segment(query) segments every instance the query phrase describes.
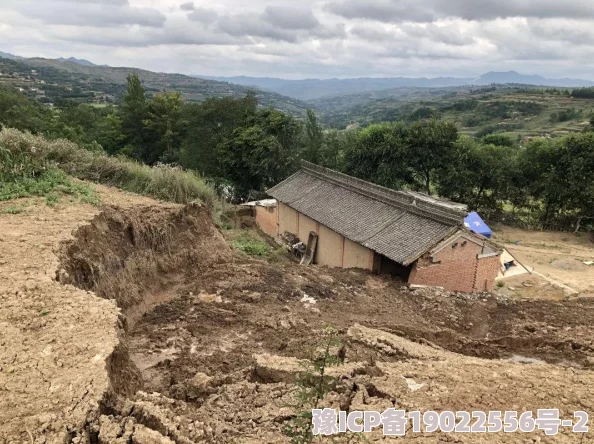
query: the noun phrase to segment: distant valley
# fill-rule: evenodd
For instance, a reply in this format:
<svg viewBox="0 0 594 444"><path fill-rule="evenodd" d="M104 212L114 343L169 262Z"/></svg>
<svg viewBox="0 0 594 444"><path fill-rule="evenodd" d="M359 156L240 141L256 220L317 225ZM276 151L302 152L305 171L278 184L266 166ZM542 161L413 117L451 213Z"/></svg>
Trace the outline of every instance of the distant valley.
<svg viewBox="0 0 594 444"><path fill-rule="evenodd" d="M482 86L494 84L511 84L562 87L585 87L594 86L594 81L578 79L549 79L536 75L525 75L512 71L507 72L490 72L475 78L440 77L434 78L409 78L405 77L385 78L320 79L290 80L274 78L237 76L233 77L197 76L204 79L228 82L236 85L250 86L303 100L309 100L341 95L359 93L405 87L437 88L461 86Z"/></svg>

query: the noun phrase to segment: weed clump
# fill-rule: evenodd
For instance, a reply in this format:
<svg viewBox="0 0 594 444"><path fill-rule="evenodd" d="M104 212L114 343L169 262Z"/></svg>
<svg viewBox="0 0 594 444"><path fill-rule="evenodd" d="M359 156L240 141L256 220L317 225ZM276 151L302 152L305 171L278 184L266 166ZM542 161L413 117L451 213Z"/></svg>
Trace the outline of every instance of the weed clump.
<svg viewBox="0 0 594 444"><path fill-rule="evenodd" d="M44 159L33 156L22 150L11 151L0 142L0 201L6 201L22 197L45 196L47 205L54 206L59 202L62 195L69 195L73 199L79 198L84 202L96 205L100 202L94 189L88 185L77 183L70 178L67 174Z"/></svg>
<svg viewBox="0 0 594 444"><path fill-rule="evenodd" d="M59 169L68 174L77 178L101 183L117 187L128 191L153 197L159 199L179 203L186 203L199 199L212 208L216 200L216 194L213 188L194 172L184 171L163 165L151 167L124 157L112 157L102 152L88 151L69 141L63 140L50 140L13 129L3 129L0 133L0 180L4 181L4 174L18 174L23 177L38 179L41 172L48 168Z"/></svg>
<svg viewBox="0 0 594 444"><path fill-rule="evenodd" d="M247 231L243 231L238 237L231 241L231 247L251 256L255 256L268 258L273 250L267 243L261 240L256 239L250 235Z"/></svg>
<svg viewBox="0 0 594 444"><path fill-rule="evenodd" d="M319 347L313 353L312 359L305 362L303 371L299 375L296 382L295 398L296 402L291 406L295 413L291 420L283 427L283 433L290 438L291 444L310 444L313 440L312 410L319 408L325 396L333 390L338 380L326 374L328 368L340 365L342 362L340 358L332 353L332 350L343 347L342 342L338 339L336 330L328 327L324 332L324 338Z"/></svg>

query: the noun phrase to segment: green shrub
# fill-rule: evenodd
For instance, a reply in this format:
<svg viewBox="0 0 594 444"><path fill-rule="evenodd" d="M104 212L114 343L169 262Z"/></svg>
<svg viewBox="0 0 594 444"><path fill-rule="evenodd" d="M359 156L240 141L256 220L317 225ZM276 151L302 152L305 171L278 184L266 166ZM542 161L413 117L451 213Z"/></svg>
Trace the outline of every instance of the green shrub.
<svg viewBox="0 0 594 444"><path fill-rule="evenodd" d="M254 238L247 232L243 232L230 243L232 247L249 255L254 256L264 257L268 257L272 251L272 247L270 247L266 242Z"/></svg>
<svg viewBox="0 0 594 444"><path fill-rule="evenodd" d="M54 206L60 201L60 195L70 195L75 198L80 198L81 201L95 205L99 205L99 198L95 190L89 185L75 182L62 171L54 167L50 167L38 172L35 176L26 175L22 177L15 176L7 180L5 175L4 180L0 180L0 201L6 201L22 197L41 196L45 196L47 205Z"/></svg>
<svg viewBox="0 0 594 444"><path fill-rule="evenodd" d="M26 173L34 176L47 165L55 165L68 174L81 179L93 181L121 188L128 191L178 203L185 203L198 199L213 207L216 200L216 192L201 177L191 171L184 171L166 166L150 167L124 157L111 157L104 153L88 151L71 142L64 140L49 141L42 137L24 133L14 129L5 129L0 132L0 165L8 158L24 161L20 163L33 166L33 170ZM11 161L10 172L19 174L18 161Z"/></svg>

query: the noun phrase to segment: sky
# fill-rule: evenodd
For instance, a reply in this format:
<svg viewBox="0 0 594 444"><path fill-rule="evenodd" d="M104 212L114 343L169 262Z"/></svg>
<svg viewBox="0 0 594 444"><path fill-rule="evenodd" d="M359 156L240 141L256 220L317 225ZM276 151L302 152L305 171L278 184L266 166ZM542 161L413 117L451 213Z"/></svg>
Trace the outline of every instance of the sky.
<svg viewBox="0 0 594 444"><path fill-rule="evenodd" d="M241 1L221 0L0 0L0 50L26 57L75 57L113 66L131 66L162 72L176 72L195 75L276 77L292 79L308 78L477 76L491 70L502 71L515 70L525 74L540 74L551 78L570 77L594 80L594 2L583 0L326 0L245 0Z"/></svg>

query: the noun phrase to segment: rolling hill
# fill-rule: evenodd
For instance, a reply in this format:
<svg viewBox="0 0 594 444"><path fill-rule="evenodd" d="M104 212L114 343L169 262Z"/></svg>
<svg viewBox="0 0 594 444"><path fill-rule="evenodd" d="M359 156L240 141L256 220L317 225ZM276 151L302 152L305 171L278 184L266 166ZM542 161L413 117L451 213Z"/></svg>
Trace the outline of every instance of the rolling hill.
<svg viewBox="0 0 594 444"><path fill-rule="evenodd" d="M539 136L553 137L581 131L590 126L590 121L594 116L594 99L572 97L570 88L557 89L508 85L474 86L439 88L402 88L376 92L355 94L329 98L323 98L308 102L321 112L320 120L324 125L338 129L389 121L404 121L409 122L426 118L441 118L453 121L461 132L475 135L480 137L489 134L504 134L515 139L523 139Z"/></svg>
<svg viewBox="0 0 594 444"><path fill-rule="evenodd" d="M140 77L149 95L165 90L178 91L189 101L202 101L212 97L243 97L253 88L178 74L158 73L135 68L121 67L99 66L83 60L49 59L38 58L22 59L5 58L0 55L0 85L8 85L23 89L38 98L43 97L48 102L54 102L62 98L91 103L110 103L119 101L125 89L128 74L135 73ZM286 97L274 92L256 90L259 102L263 106L269 106L299 116L303 115L308 105L297 99Z"/></svg>

